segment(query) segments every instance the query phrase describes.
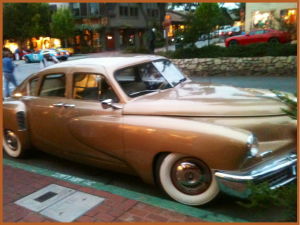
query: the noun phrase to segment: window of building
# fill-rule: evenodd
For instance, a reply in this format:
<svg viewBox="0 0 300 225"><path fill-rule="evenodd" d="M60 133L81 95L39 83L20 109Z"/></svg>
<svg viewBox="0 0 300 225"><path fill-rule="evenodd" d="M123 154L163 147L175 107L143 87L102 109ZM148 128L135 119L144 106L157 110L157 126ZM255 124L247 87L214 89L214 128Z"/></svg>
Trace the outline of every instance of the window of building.
<svg viewBox="0 0 300 225"><path fill-rule="evenodd" d="M138 8L136 7L130 7L130 16L133 17L137 17L138 15Z"/></svg>
<svg viewBox="0 0 300 225"><path fill-rule="evenodd" d="M274 11L257 11L252 14L252 29L261 28L273 27L275 21L274 20Z"/></svg>
<svg viewBox="0 0 300 225"><path fill-rule="evenodd" d="M284 21L285 19L286 23L294 23L296 22L297 10L293 9L289 9L287 10L281 10L280 12L280 16Z"/></svg>
<svg viewBox="0 0 300 225"><path fill-rule="evenodd" d="M99 15L99 3L90 3L90 15Z"/></svg>
<svg viewBox="0 0 300 225"><path fill-rule="evenodd" d="M78 16L81 14L79 12L80 8L79 3L73 3L72 6L72 12L73 16Z"/></svg>
<svg viewBox="0 0 300 225"><path fill-rule="evenodd" d="M44 77L39 95L42 96L61 97L65 97L66 85L66 78L64 74L51 74L53 75L48 75Z"/></svg>
<svg viewBox="0 0 300 225"><path fill-rule="evenodd" d="M128 6L120 6L119 8L119 12L120 16L128 16L129 12L128 11Z"/></svg>

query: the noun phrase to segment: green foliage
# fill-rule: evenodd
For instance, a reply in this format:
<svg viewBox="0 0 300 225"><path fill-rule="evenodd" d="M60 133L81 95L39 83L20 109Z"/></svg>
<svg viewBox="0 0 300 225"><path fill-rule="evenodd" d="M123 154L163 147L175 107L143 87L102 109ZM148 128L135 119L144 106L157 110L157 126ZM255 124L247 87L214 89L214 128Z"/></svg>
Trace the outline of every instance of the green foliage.
<svg viewBox="0 0 300 225"><path fill-rule="evenodd" d="M196 8L195 13L191 13L187 14L184 23L186 28L182 31L178 31L176 35L183 35L184 37L183 41L182 41L184 45L188 44L192 44L199 40L200 34L208 34L213 31L217 24L218 25L222 24L226 19L222 11L219 7L218 3L202 3Z"/></svg>
<svg viewBox="0 0 300 225"><path fill-rule="evenodd" d="M239 45L233 46L226 48L220 46L214 45L205 46L201 48L194 47L178 49L173 53L171 58L175 58L179 59L186 58L208 58L231 57L252 57L275 56L297 56L297 44L293 44L261 43L256 44L246 45Z"/></svg>
<svg viewBox="0 0 300 225"><path fill-rule="evenodd" d="M241 206L249 208L259 208L264 209L268 208L272 206L278 207L282 207L285 212L286 218L282 218L283 221L289 222L293 222L297 221L297 185L293 183L276 189L270 189L267 182L257 185L252 182L248 182L248 187L252 193L249 197L247 203L243 202L238 202Z"/></svg>
<svg viewBox="0 0 300 225"><path fill-rule="evenodd" d="M50 14L49 7L48 3L3 3L3 39L5 40L7 39L24 40L32 37L49 36L50 32L49 25Z"/></svg>
<svg viewBox="0 0 300 225"><path fill-rule="evenodd" d="M127 47L124 51L123 49L123 53L133 53L148 54L149 52L149 50L144 46L140 46L142 47Z"/></svg>
<svg viewBox="0 0 300 225"><path fill-rule="evenodd" d="M270 90L274 93L275 93L280 100L289 106L289 110L283 109L281 110L284 112L288 114L292 119L297 120L297 102L293 100L297 97L297 93L294 94L294 98L293 99L289 98L289 97L286 93L282 93L278 91Z"/></svg>
<svg viewBox="0 0 300 225"><path fill-rule="evenodd" d="M73 37L75 30L75 22L73 17L69 9L68 8L64 8L60 7L62 8L58 8L57 12L54 13L51 18L52 18L52 21L50 25L51 32L52 36L56 38L65 39L71 37Z"/></svg>

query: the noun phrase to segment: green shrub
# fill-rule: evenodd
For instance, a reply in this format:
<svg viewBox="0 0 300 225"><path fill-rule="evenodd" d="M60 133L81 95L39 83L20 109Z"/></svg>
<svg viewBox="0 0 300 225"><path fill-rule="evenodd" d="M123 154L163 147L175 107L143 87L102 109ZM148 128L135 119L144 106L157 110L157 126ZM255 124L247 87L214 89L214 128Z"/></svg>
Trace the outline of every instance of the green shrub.
<svg viewBox="0 0 300 225"><path fill-rule="evenodd" d="M91 47L87 46L82 46L81 48L81 52L82 54L86 54L91 52Z"/></svg>
<svg viewBox="0 0 300 225"><path fill-rule="evenodd" d="M259 208L262 210L266 209L270 207L281 207L284 212L285 218L281 218L282 222L297 222L297 185L294 183L275 189L270 189L268 183L263 183L259 185L255 185L253 182L249 182L248 187L252 193L249 197L247 202L237 202L242 206L248 208Z"/></svg>
<svg viewBox="0 0 300 225"><path fill-rule="evenodd" d="M258 44L244 45L240 45L232 46L225 48L220 46L214 45L205 46L201 48L192 47L179 49L174 52L171 57L172 58L182 59L183 58L208 58L231 57L252 57L275 56L297 56L297 44L290 44L268 43L256 43Z"/></svg>
<svg viewBox="0 0 300 225"><path fill-rule="evenodd" d="M121 52L126 53L137 53L144 54L148 54L149 52L148 48L145 47L145 46L142 46L138 47L128 47L124 50Z"/></svg>

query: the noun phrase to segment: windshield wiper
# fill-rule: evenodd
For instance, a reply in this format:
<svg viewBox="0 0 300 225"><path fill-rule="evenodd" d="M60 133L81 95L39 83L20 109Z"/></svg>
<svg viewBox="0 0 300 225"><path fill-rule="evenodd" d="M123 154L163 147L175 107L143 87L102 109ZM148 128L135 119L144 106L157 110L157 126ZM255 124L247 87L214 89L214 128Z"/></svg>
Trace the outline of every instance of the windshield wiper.
<svg viewBox="0 0 300 225"><path fill-rule="evenodd" d="M187 78L186 77L179 80L179 81L175 86L185 81L186 81Z"/></svg>
<svg viewBox="0 0 300 225"><path fill-rule="evenodd" d="M141 91L128 94L130 96L136 95L141 93L148 92L156 92L156 91L160 92L162 90L158 89L154 89L156 90L145 90Z"/></svg>

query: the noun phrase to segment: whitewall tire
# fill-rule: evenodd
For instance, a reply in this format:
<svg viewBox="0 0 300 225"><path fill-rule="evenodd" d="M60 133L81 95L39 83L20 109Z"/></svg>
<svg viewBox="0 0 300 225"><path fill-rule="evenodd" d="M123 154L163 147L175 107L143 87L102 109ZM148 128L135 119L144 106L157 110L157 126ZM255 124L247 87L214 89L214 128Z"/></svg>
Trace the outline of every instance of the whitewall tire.
<svg viewBox="0 0 300 225"><path fill-rule="evenodd" d="M161 157L158 161L156 172L156 177L159 184L168 195L175 200L184 204L189 205L202 205L210 202L217 197L220 192L220 190L215 177L211 170L205 163L198 159L186 155L175 153L170 153L170 154L161 156Z"/></svg>
<svg viewBox="0 0 300 225"><path fill-rule="evenodd" d="M22 158L24 155L24 151L22 148L20 141L18 137L14 132L10 130L4 129L3 132L3 148L7 154L11 157L16 158Z"/></svg>

